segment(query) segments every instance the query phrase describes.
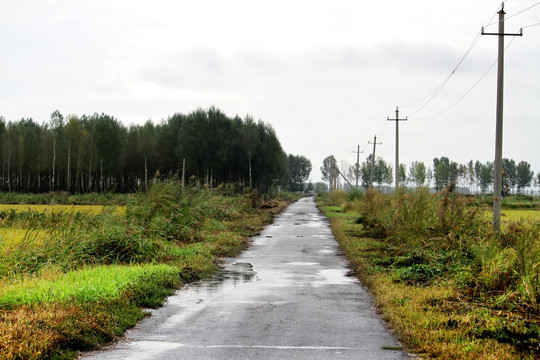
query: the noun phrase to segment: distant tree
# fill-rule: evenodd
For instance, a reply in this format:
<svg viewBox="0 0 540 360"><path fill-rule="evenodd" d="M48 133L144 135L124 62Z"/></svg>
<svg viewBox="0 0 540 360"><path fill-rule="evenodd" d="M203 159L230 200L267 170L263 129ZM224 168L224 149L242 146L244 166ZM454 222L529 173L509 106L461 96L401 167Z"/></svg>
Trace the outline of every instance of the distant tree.
<svg viewBox="0 0 540 360"><path fill-rule="evenodd" d="M310 160L303 156L289 154L288 159L289 168L288 177L288 187L290 191L303 191L306 180L308 179L312 169L312 166Z"/></svg>
<svg viewBox="0 0 540 360"><path fill-rule="evenodd" d="M460 186L466 187L467 186L468 178L468 169L467 165L463 164L459 164L458 167L458 171L459 177L458 179Z"/></svg>
<svg viewBox="0 0 540 360"><path fill-rule="evenodd" d="M328 192L328 186L326 183L322 182L318 182L314 184L313 189L314 193L319 194L326 192Z"/></svg>
<svg viewBox="0 0 540 360"><path fill-rule="evenodd" d="M450 160L446 157L439 158L433 158L433 174L435 185L436 191L439 191L446 187L450 184Z"/></svg>
<svg viewBox="0 0 540 360"><path fill-rule="evenodd" d="M406 167L405 164L400 164L399 167L399 180L400 184L404 184L407 179L406 171Z"/></svg>
<svg viewBox="0 0 540 360"><path fill-rule="evenodd" d="M512 159L503 158L502 160L503 176L503 188L505 188L507 184L510 189L515 189L517 182L516 162Z"/></svg>
<svg viewBox="0 0 540 360"><path fill-rule="evenodd" d="M144 179L145 189L148 189L148 160L153 158L156 154L156 142L155 129L153 124L149 119L142 127L138 127L137 138L137 150L139 154L144 160Z"/></svg>
<svg viewBox="0 0 540 360"><path fill-rule="evenodd" d="M6 156L5 158L6 150L6 124L4 116L0 116L0 155L2 163L2 178L0 179L1 191L5 191L5 181L6 161Z"/></svg>
<svg viewBox="0 0 540 360"><path fill-rule="evenodd" d="M423 162L413 161L409 169L409 181L413 183L414 185L418 187L423 186L426 180L426 168Z"/></svg>
<svg viewBox="0 0 540 360"><path fill-rule="evenodd" d="M240 135L239 139L240 145L243 151L247 154L248 159L248 163L249 185L251 189L253 187L252 164L252 160L253 154L256 149L260 144L260 140L258 136L258 132L257 125L251 116L247 115L244 120L244 123L240 130Z"/></svg>
<svg viewBox="0 0 540 360"><path fill-rule="evenodd" d="M528 162L524 161L520 161L518 165L516 167L516 177L517 189L520 193L522 189L531 185L531 184L534 174L530 169L530 165Z"/></svg>
<svg viewBox="0 0 540 360"><path fill-rule="evenodd" d="M322 179L328 181L329 185L329 189L337 189L338 170L337 162L334 156L330 155L323 160L323 164L320 170L322 174Z"/></svg>
<svg viewBox="0 0 540 360"><path fill-rule="evenodd" d="M478 185L479 185L481 192L483 193L487 192L488 188L493 184L493 180L494 166L492 162L487 162L484 164L477 160L475 163L474 167Z"/></svg>
<svg viewBox="0 0 540 360"><path fill-rule="evenodd" d="M467 166L466 176L468 184L472 191L474 191L474 189L473 188L476 183L476 179L474 167L474 162L475 161L471 160L467 163L466 168Z"/></svg>
<svg viewBox="0 0 540 360"><path fill-rule="evenodd" d="M182 166L183 158L178 156L177 148L179 147L179 137L186 116L182 114L177 113L165 120L162 120L155 129L156 135L156 155L157 167L163 175L168 174L172 175L180 170Z"/></svg>
<svg viewBox="0 0 540 360"><path fill-rule="evenodd" d="M388 185L392 183L393 176L392 167L388 164L382 158L378 158L375 163L373 181L377 183L380 188L384 183Z"/></svg>
<svg viewBox="0 0 540 360"><path fill-rule="evenodd" d="M283 150L273 127L269 124L259 119L257 125L259 132L259 137L260 145L257 147L253 157L253 170L257 175L253 177L254 181L254 186L257 186L261 191L265 192L269 189L278 184L284 184L287 178L288 166L287 155Z"/></svg>
<svg viewBox="0 0 540 360"><path fill-rule="evenodd" d="M53 140L53 150L52 167L51 186L51 190L55 190L56 185L55 180L56 176L55 172L56 158L57 142L63 127L64 123L64 118L60 111L56 110L50 115L50 127L52 132Z"/></svg>
<svg viewBox="0 0 540 360"><path fill-rule="evenodd" d="M362 184L363 188L367 188L370 186L371 166L371 154L366 160L366 161L361 164L360 169L360 177Z"/></svg>
<svg viewBox="0 0 540 360"><path fill-rule="evenodd" d="M434 178L433 171L430 167L429 166L426 172L426 185L427 187L431 187L432 183Z"/></svg>

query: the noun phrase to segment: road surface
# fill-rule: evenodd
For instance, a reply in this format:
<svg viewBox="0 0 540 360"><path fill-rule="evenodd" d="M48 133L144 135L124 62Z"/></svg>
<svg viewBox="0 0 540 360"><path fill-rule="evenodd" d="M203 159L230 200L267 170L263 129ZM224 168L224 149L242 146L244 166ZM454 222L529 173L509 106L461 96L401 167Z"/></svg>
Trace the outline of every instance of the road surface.
<svg viewBox="0 0 540 360"><path fill-rule="evenodd" d="M228 260L223 270L214 278L184 287L168 300L164 307L152 311L152 315L127 332L125 339L103 351L86 355L84 360L123 359L310 359L410 359L406 352L399 350L400 345L376 314L366 291L355 278L348 276L347 263L341 255L326 218L318 211L312 198L304 198L292 205L258 236L253 238L252 246L239 257Z"/></svg>

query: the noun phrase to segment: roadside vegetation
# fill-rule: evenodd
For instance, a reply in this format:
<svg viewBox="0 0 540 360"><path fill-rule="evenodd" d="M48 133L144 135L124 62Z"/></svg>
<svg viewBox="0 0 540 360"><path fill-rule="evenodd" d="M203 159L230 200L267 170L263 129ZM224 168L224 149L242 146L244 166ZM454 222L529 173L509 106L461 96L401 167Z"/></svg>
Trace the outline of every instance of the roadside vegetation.
<svg viewBox="0 0 540 360"><path fill-rule="evenodd" d="M220 257L235 256L248 245L248 237L255 234L272 219L272 215L296 198L288 194L260 195L255 191L241 195L233 186L210 189L183 188L177 181L156 182L148 191L132 195L87 195L75 197L66 194L36 195L0 195L0 199L29 204L101 204L100 211L78 211L76 206L69 211L63 208L59 211L52 205L50 209L0 209L0 359L73 359L81 351L95 348L101 344L112 341L146 315L142 309L159 307L167 297L183 284L209 276L219 268Z"/></svg>
<svg viewBox="0 0 540 360"><path fill-rule="evenodd" d="M356 274L372 293L378 310L391 325L409 350L426 358L457 359L535 359L540 357L540 212L524 220L513 217L503 217L503 227L499 234L493 233L485 198L458 196L451 187L433 195L425 187L414 190L400 189L397 194L385 194L372 190L362 193L348 193L336 191L318 198L318 205L330 220L333 231ZM504 199L506 213L537 210L538 198L515 197Z"/></svg>

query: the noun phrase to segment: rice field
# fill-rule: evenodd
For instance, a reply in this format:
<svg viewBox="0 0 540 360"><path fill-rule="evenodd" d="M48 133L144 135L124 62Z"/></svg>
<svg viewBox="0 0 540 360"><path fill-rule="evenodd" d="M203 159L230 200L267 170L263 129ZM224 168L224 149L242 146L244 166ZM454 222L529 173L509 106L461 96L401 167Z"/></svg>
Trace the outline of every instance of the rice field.
<svg viewBox="0 0 540 360"><path fill-rule="evenodd" d="M540 221L540 210L503 210L501 213L502 221L511 221L516 222L522 220Z"/></svg>
<svg viewBox="0 0 540 360"><path fill-rule="evenodd" d="M8 227L0 227L0 250L5 245L13 245L19 243L24 239L30 236L34 237L38 239L45 234L45 230L38 230L40 229L30 231L29 229L14 228Z"/></svg>
<svg viewBox="0 0 540 360"><path fill-rule="evenodd" d="M72 213L81 212L91 214L97 214L101 213L105 210L107 211L111 208L110 206L94 205L55 205L33 204L0 204L0 211L12 211L21 212L30 211L42 213L44 212L65 213ZM124 206L113 206L113 213L122 214L126 211Z"/></svg>

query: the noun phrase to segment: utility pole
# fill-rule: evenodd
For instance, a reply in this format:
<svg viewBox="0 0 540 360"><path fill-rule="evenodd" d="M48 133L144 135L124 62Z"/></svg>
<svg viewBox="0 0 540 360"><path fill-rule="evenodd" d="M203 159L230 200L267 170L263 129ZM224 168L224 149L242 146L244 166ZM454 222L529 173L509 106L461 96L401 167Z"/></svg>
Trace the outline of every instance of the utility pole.
<svg viewBox="0 0 540 360"><path fill-rule="evenodd" d="M375 155L376 145L378 144L382 144L382 142L378 143L377 142L376 140L377 138L375 134L374 139L374 143L368 142L369 144L373 144L373 149L371 165L370 185L370 188L374 187L373 186L374 164L375 166Z"/></svg>
<svg viewBox="0 0 540 360"><path fill-rule="evenodd" d="M357 151L354 151L352 152L357 154L357 159L355 172L356 178L356 189L358 190L359 171L359 154L364 152L362 151L360 151L360 145L357 145Z"/></svg>
<svg viewBox="0 0 540 360"><path fill-rule="evenodd" d="M494 35L498 36L498 63L497 86L496 124L495 154L494 169L494 183L493 206L493 229L496 233L500 231L501 202L502 194L502 156L503 134L503 101L504 79L504 36L522 36L522 28L519 34L505 34L504 29L505 14L504 9L504 3L502 3L499 13L499 29L498 33L485 33L483 26L481 35Z"/></svg>
<svg viewBox="0 0 540 360"><path fill-rule="evenodd" d="M395 190L397 193L397 191L399 187L399 125L398 127L399 121L407 121L407 118L403 119L399 119L399 111L397 106L395 111L396 115L395 119L391 119L387 117L388 122L389 121L395 121L396 123L396 139L395 160Z"/></svg>

